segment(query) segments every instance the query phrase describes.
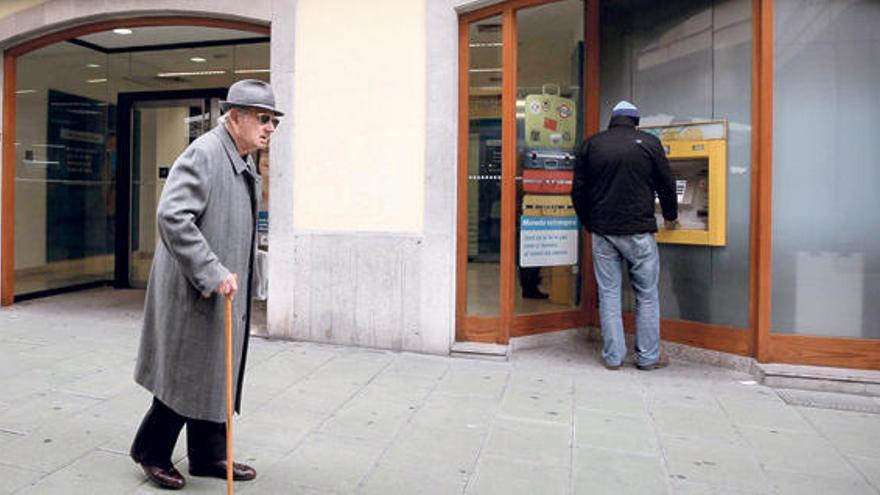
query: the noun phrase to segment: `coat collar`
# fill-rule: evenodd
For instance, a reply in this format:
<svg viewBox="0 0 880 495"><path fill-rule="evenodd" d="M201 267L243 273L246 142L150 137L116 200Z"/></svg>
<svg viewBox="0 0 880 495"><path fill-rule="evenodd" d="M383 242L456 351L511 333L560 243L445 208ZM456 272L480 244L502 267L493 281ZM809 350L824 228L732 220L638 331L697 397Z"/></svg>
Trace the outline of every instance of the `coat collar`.
<svg viewBox="0 0 880 495"><path fill-rule="evenodd" d="M609 124L609 128L619 127L623 127L636 128L637 122L634 118L626 116L618 115L612 117Z"/></svg>
<svg viewBox="0 0 880 495"><path fill-rule="evenodd" d="M239 154L233 139L231 135L224 124L218 124L213 131L221 142L231 162L236 174L240 174L246 170L252 177L257 178L255 165L250 154L248 154L246 160Z"/></svg>

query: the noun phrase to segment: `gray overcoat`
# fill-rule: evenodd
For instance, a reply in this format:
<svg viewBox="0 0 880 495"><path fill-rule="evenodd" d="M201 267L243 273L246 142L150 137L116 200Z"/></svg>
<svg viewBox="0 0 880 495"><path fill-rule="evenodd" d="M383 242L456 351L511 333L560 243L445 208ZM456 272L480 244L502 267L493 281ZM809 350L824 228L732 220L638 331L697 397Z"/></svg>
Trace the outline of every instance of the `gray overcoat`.
<svg viewBox="0 0 880 495"><path fill-rule="evenodd" d="M246 161L238 154L233 139L222 124L197 139L179 156L172 166L158 204L157 217L160 240L157 244L146 293L144 321L134 379L178 414L192 418L223 423L226 419L224 297L213 291L230 272L238 274L238 291L233 302L233 370L236 412L240 410L240 397L250 324L251 281L255 250L255 230L261 187L261 180L250 157Z"/></svg>

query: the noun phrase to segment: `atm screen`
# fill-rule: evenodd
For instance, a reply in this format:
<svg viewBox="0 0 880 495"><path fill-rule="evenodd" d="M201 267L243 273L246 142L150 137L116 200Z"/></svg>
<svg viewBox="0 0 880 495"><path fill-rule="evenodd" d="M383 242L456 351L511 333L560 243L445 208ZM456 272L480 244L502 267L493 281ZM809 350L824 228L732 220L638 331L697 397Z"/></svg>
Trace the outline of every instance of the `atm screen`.
<svg viewBox="0 0 880 495"><path fill-rule="evenodd" d="M684 230L706 230L708 221L709 198L708 183L708 157L691 159L670 159L670 165L676 184L676 194L678 203L680 228ZM662 215L658 199L656 207L656 216L658 220L658 225L662 224Z"/></svg>

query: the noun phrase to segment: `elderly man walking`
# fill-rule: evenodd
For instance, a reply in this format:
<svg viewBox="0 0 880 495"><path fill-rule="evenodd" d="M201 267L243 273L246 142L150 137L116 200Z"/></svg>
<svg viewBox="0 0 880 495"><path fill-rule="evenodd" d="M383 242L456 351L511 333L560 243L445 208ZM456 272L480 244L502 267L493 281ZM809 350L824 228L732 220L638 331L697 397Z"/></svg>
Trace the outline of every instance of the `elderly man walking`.
<svg viewBox="0 0 880 495"><path fill-rule="evenodd" d="M153 401L137 432L130 454L152 481L163 488L183 489L186 480L170 460L181 429L186 425L190 475L226 478L224 297L236 295L240 285L243 292L233 300L233 365L235 408L239 412L249 332L251 280L255 253L255 229L262 183L249 153L267 147L283 113L276 109L273 91L267 83L256 80L241 80L230 87L226 101L221 102L221 124L194 141L174 162L159 200L156 217L161 241L157 245L147 288L143 329L134 380L153 394ZM234 480L251 480L257 475L252 466L234 463Z"/></svg>
<svg viewBox="0 0 880 495"><path fill-rule="evenodd" d="M652 135L636 129L640 118L637 107L623 100L614 107L608 129L593 136L582 144L577 153L572 198L579 219L591 234L594 269L598 288L600 318L604 344L602 355L608 369L618 369L627 355L621 313L621 290L624 261L627 267L636 297L636 366L640 369L649 370L665 366L660 354L658 278L659 274L659 256L654 234L657 230L655 215L655 192L659 198L667 228L675 228L677 221L677 201L673 176L661 142Z"/></svg>

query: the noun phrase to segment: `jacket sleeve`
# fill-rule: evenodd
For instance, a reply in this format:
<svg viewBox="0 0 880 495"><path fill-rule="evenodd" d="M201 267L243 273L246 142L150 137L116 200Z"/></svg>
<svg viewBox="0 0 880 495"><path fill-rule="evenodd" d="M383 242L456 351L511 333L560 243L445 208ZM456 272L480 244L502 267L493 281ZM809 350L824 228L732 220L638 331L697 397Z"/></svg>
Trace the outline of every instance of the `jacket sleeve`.
<svg viewBox="0 0 880 495"><path fill-rule="evenodd" d="M206 152L197 148L191 148L178 158L172 167L160 198L157 210L157 223L161 241L177 262L182 272L188 280L203 296L207 297L230 273L220 262L217 256L212 250L199 228L198 223L209 201L211 190L210 164Z"/></svg>
<svg viewBox="0 0 880 495"><path fill-rule="evenodd" d="M581 145L576 155L574 170L574 176L571 194L572 202L579 220L583 226L589 230L590 199L589 194L589 185L587 179L587 166L589 151L589 139Z"/></svg>
<svg viewBox="0 0 880 495"><path fill-rule="evenodd" d="M652 141L653 177L654 186L658 195L664 219L670 221L676 220L678 216L676 185L672 172L661 143L656 138Z"/></svg>

